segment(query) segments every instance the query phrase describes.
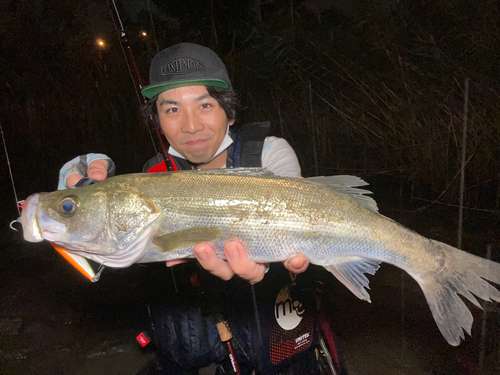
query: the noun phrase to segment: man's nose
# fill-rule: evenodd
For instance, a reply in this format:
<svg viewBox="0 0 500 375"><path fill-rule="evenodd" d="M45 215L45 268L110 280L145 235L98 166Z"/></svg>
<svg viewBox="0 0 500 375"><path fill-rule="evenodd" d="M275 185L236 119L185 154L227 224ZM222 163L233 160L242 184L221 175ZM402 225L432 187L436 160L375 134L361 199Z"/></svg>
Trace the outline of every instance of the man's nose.
<svg viewBox="0 0 500 375"><path fill-rule="evenodd" d="M183 123L182 131L188 133L195 133L195 132L203 130L204 127L203 122L200 116L193 112L187 112L185 118L184 125Z"/></svg>

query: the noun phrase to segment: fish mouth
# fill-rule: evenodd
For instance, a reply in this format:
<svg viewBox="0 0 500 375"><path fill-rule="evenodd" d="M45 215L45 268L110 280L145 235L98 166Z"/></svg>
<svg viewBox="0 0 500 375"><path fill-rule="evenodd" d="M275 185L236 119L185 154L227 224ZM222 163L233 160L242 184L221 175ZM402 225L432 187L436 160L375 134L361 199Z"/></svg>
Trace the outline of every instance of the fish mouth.
<svg viewBox="0 0 500 375"><path fill-rule="evenodd" d="M53 241L49 241L51 244L56 245L61 249L70 252L86 257L89 254L95 254L95 251L87 249L87 247L78 243L70 243L57 241L51 242Z"/></svg>
<svg viewBox="0 0 500 375"><path fill-rule="evenodd" d="M156 225L154 223L150 223L144 230L142 234L134 241L127 246L114 253L104 253L90 252L88 249L83 251L74 250L68 249L70 251L101 264L114 268L124 268L129 266L142 257L150 246L153 239L157 231Z"/></svg>
<svg viewBox="0 0 500 375"><path fill-rule="evenodd" d="M43 239L51 242L55 242L61 239L59 233L51 231L45 229L41 229L43 230L41 231Z"/></svg>
<svg viewBox="0 0 500 375"><path fill-rule="evenodd" d="M65 225L57 221L52 219L42 210L38 208L37 213L38 227L40 232L43 239L52 242L56 242L62 240L65 234L67 229Z"/></svg>
<svg viewBox="0 0 500 375"><path fill-rule="evenodd" d="M24 205L21 216L21 221L23 229L23 235L25 240L29 242L40 242L44 240L36 219L37 217L37 208L40 194L35 194L30 196L29 196Z"/></svg>
<svg viewBox="0 0 500 375"><path fill-rule="evenodd" d="M25 240L31 242L39 242L46 240L53 242L60 241L61 239L61 234L66 232L66 228L65 225L54 220L47 216L43 210L39 206L40 194L33 194L25 202L21 216L21 221L23 229L23 235Z"/></svg>

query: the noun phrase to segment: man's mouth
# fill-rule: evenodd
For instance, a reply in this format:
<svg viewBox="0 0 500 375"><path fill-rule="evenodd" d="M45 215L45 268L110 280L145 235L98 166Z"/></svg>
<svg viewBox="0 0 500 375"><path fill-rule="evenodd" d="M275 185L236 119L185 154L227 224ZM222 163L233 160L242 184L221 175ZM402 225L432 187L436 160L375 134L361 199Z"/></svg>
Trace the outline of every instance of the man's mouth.
<svg viewBox="0 0 500 375"><path fill-rule="evenodd" d="M206 139L195 139L197 140L193 140L186 142L186 145L190 147L199 147L205 145L208 140Z"/></svg>

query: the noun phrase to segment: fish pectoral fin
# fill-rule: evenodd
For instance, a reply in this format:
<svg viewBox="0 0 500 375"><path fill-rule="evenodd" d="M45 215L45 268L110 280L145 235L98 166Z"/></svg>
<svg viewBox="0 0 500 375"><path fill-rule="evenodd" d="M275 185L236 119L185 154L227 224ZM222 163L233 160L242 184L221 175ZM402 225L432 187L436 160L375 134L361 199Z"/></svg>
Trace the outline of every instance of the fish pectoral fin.
<svg viewBox="0 0 500 375"><path fill-rule="evenodd" d="M218 227L194 227L192 228L186 229L170 233L157 237L153 240L153 244L162 251L165 252L180 248L193 246L199 243L208 242L214 242L220 239L223 233L223 229Z"/></svg>
<svg viewBox="0 0 500 375"><path fill-rule="evenodd" d="M363 273L367 273L374 275L380 266L380 262L359 257L355 257L355 258L346 262L334 265L324 266L324 268L328 270L354 294L359 298L366 301L371 302L369 294L366 289L369 289L369 280Z"/></svg>

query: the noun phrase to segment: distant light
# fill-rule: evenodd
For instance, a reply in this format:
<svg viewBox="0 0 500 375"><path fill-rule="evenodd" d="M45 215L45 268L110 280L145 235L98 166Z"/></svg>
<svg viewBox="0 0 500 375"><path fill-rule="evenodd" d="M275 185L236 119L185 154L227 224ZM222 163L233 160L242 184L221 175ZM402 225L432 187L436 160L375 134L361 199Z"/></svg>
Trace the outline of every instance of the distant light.
<svg viewBox="0 0 500 375"><path fill-rule="evenodd" d="M102 39L98 39L97 38L96 43L100 48L104 48L106 45L105 41Z"/></svg>
<svg viewBox="0 0 500 375"><path fill-rule="evenodd" d="M143 37L147 37L147 35L148 35L146 31L142 31L141 34Z"/></svg>

